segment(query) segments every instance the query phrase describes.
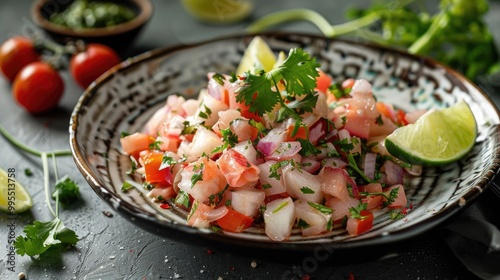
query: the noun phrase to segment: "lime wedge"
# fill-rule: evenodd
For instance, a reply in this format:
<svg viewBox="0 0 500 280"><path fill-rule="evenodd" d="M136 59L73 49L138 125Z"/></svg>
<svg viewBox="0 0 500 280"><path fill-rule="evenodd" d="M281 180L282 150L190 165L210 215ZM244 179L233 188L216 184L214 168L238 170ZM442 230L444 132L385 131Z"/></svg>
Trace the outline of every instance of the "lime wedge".
<svg viewBox="0 0 500 280"><path fill-rule="evenodd" d="M20 213L24 212L28 210L32 207L32 199L30 195L23 186L19 183L15 177L16 173L8 173L4 170L0 168L0 211L8 213Z"/></svg>
<svg viewBox="0 0 500 280"><path fill-rule="evenodd" d="M193 16L202 21L218 24L227 24L239 21L245 18L251 14L254 5L252 1L218 0L182 0L182 3L186 11Z"/></svg>
<svg viewBox="0 0 500 280"><path fill-rule="evenodd" d="M267 72L272 70L277 60L275 55L266 42L260 37L256 35L252 40L245 51L236 72L236 75L242 75L243 73L249 71L252 75L262 70Z"/></svg>
<svg viewBox="0 0 500 280"><path fill-rule="evenodd" d="M470 108L466 102L462 100L452 106L441 110L432 110L422 116L414 123L397 129L385 139L385 145L389 153L395 157L405 162L416 165L433 166L445 164L455 161L461 158L471 150L474 146L477 134L477 125L473 114Z"/></svg>

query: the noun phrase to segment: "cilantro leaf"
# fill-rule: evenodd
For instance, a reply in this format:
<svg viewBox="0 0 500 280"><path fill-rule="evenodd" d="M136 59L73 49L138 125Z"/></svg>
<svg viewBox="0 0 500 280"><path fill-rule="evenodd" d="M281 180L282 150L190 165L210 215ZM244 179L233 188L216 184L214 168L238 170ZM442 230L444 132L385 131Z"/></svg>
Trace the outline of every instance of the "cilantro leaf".
<svg viewBox="0 0 500 280"><path fill-rule="evenodd" d="M351 218L360 219L362 220L366 218L366 216L361 215L361 212L367 208L367 203L364 203L360 202L356 207L351 207L348 209L350 214L351 214Z"/></svg>
<svg viewBox="0 0 500 280"><path fill-rule="evenodd" d="M245 83L244 86L237 90L236 98L237 102L242 102L249 107L249 111L257 114L261 116L265 113L271 111L278 103L282 102L281 96L279 92L272 90L273 86L272 81L270 75L263 73L259 76L247 73L244 80Z"/></svg>
<svg viewBox="0 0 500 280"><path fill-rule="evenodd" d="M305 157L310 156L316 155L321 153L321 150L320 150L313 145L310 141L301 138L297 138L297 140L301 145L301 149L299 152L299 154Z"/></svg>
<svg viewBox="0 0 500 280"><path fill-rule="evenodd" d="M309 54L300 48L293 48L290 51L286 60L278 67L268 72L261 71L258 75L253 75L248 72L244 74L244 85L237 91L236 100L250 106L248 110L262 116L264 113L272 111L274 107L278 104L286 105L278 89L278 82L282 83L286 90L287 100L292 101L294 96L307 95L315 96L314 90L316 86L316 79L319 75L317 68L321 65L317 63L315 58L311 58ZM308 97L303 103L299 102L301 110L306 111L312 110L311 104L314 103L314 97Z"/></svg>
<svg viewBox="0 0 500 280"><path fill-rule="evenodd" d="M313 194L315 193L314 190L313 190L310 188L306 186L304 186L300 188L300 191L304 194Z"/></svg>
<svg viewBox="0 0 500 280"><path fill-rule="evenodd" d="M212 79L216 81L218 84L223 86L225 83L225 79L224 75L223 75L219 73L215 73L212 77Z"/></svg>
<svg viewBox="0 0 500 280"><path fill-rule="evenodd" d="M311 58L309 54L303 50L298 48L292 48L290 51L287 59L278 67L274 71L280 74L285 83L286 89L288 94L294 94L298 95L309 94L314 94L314 90L316 87L316 77L320 77L317 70L320 66L320 64L316 62L316 58Z"/></svg>
<svg viewBox="0 0 500 280"><path fill-rule="evenodd" d="M59 202L65 207L69 206L78 200L80 196L79 188L77 184L67 176L64 176L56 182L55 189L52 193L52 198L55 200L58 195L59 197Z"/></svg>
<svg viewBox="0 0 500 280"><path fill-rule="evenodd" d="M303 229L310 227L310 226L305 220L301 219L300 218L297 222L297 226L300 228L304 228Z"/></svg>
<svg viewBox="0 0 500 280"><path fill-rule="evenodd" d="M50 248L54 246L59 246L74 245L78 242L78 238L75 232L65 227L61 220L56 216L52 221L44 222L34 221L32 225L26 226L24 230L26 237L18 236L13 244L16 248L16 252L22 256L27 255L32 257L41 255Z"/></svg>

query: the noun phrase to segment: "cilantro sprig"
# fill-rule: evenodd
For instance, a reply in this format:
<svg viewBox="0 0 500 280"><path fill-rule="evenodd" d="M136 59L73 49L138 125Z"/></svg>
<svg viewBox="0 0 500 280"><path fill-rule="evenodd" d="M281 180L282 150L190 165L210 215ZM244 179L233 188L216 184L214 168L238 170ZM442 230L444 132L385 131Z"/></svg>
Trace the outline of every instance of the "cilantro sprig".
<svg viewBox="0 0 500 280"><path fill-rule="evenodd" d="M57 166L55 158L61 156L70 156L72 153L68 150L61 150L49 152L43 152L32 148L17 140L0 125L0 134L14 146L22 151L41 158L44 177L44 185L45 201L53 217L51 221L46 222L34 221L32 225L27 225L23 230L26 236L18 236L14 243L17 254L35 257L40 256L51 249L64 248L67 246L74 246L79 241L78 237L74 231L66 227L59 216L59 205L62 201L69 204L74 202L79 196L79 188L72 180L65 176L58 181ZM53 159L54 175L57 181L55 190L51 195L50 188L50 179L48 159L50 156ZM55 201L55 211L52 206L50 198L52 196Z"/></svg>
<svg viewBox="0 0 500 280"><path fill-rule="evenodd" d="M58 186L51 196L56 200L55 211L49 199L50 187L50 183L47 154L42 151L41 156L44 173L44 188L46 199L46 203L50 212L52 213L53 217L52 221L46 222L34 221L32 225L27 225L24 230L25 236L18 236L15 241L16 253L22 256L27 255L32 257L36 257L41 255L50 249L55 249L58 247L74 246L79 241L78 237L74 231L66 227L59 216L59 206L61 198L68 203L72 202L79 197L79 193L78 188L74 182L65 176L62 181L58 181ZM54 162L54 170L58 169ZM55 172L57 179L57 171Z"/></svg>
<svg viewBox="0 0 500 280"><path fill-rule="evenodd" d="M300 114L306 112L311 112L316 104L317 98L315 93L316 83L316 79L319 75L317 68L321 65L306 52L299 48L292 48L289 53L287 59L279 66L268 72L262 71L254 75L249 72L244 73L243 78L243 84L241 88L237 90L236 101L242 102L249 107L249 111L262 116L267 112L271 112L278 104L281 105L278 115L278 119L283 119L287 117L293 118L296 122L295 129L297 131L301 124ZM284 95L279 91L280 85L284 86L285 90Z"/></svg>

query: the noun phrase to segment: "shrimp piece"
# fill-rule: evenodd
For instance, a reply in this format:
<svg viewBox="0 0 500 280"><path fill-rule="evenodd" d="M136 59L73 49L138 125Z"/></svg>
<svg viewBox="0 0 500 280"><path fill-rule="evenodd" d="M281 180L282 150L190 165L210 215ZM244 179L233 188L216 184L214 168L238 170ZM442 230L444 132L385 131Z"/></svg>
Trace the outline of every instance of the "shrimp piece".
<svg viewBox="0 0 500 280"><path fill-rule="evenodd" d="M256 185L259 179L260 169L256 166L248 161L242 154L233 149L229 149L223 153L221 157L216 161L223 175L226 179L228 184L232 187L237 188L242 188L252 187Z"/></svg>
<svg viewBox="0 0 500 280"><path fill-rule="evenodd" d="M216 204L215 199L219 197L219 194L223 193L226 187L226 180L214 161L202 156L200 159L187 165L180 173L181 178L177 186L184 191L191 195L194 199L203 203Z"/></svg>

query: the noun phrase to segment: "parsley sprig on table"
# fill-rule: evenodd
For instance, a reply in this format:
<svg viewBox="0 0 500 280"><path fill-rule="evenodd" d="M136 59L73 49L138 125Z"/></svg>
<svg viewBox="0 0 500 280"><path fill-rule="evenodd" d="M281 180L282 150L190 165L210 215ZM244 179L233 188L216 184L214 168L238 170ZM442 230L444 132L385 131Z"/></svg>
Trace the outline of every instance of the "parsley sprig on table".
<svg viewBox="0 0 500 280"><path fill-rule="evenodd" d="M53 220L46 222L34 221L32 225L27 225L24 230L25 236L18 236L14 243L17 253L23 256L26 255L33 257L37 257L52 249L59 247L71 246L76 244L79 240L75 232L65 226L59 216L59 204L61 203L66 206L75 202L80 197L79 188L76 183L66 176L58 180L57 167L55 158L59 156L67 156L71 155L71 151L64 150L49 152L41 152L26 145L16 139L11 135L0 125L0 134L14 146L23 151L41 158L44 176L44 190L46 203L50 212L53 216ZM55 190L51 193L50 190L50 179L48 157L52 157L56 182ZM55 211L52 205L50 196L55 200Z"/></svg>
<svg viewBox="0 0 500 280"><path fill-rule="evenodd" d="M277 104L281 105L278 115L281 120L287 117L293 118L296 121L295 130L297 130L301 124L300 114L312 111L317 101L317 96L314 91L316 86L316 79L319 75L318 71L319 63L306 52L299 48L293 48L290 51L286 60L279 66L268 72L262 71L254 75L249 72L244 73L242 87L237 91L236 100L243 103L249 107L249 111L257 114L261 116L268 112L272 112ZM281 85L285 88L284 92L280 92Z"/></svg>

